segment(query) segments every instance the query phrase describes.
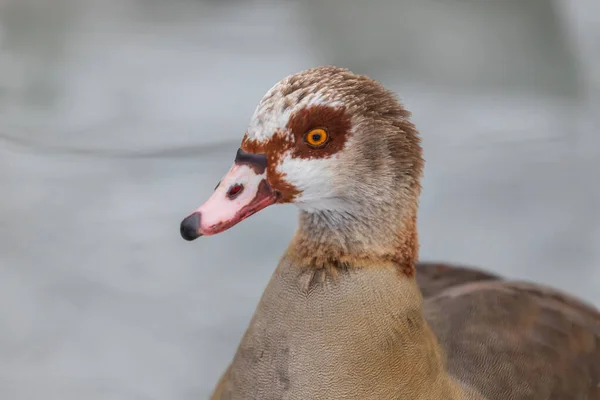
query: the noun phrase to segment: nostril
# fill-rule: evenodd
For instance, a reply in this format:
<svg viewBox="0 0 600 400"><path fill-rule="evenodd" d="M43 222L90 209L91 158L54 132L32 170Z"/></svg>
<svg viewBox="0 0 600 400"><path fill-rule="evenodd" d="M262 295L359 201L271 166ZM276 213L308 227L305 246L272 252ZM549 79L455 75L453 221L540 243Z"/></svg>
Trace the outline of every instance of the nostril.
<svg viewBox="0 0 600 400"><path fill-rule="evenodd" d="M245 187L241 184L233 184L229 189L227 193L227 197L231 200L235 199L239 194L241 194L244 188Z"/></svg>
<svg viewBox="0 0 600 400"><path fill-rule="evenodd" d="M181 222L180 227L180 234L184 240L191 241L203 235L199 233L201 220L201 215L196 212L187 217Z"/></svg>

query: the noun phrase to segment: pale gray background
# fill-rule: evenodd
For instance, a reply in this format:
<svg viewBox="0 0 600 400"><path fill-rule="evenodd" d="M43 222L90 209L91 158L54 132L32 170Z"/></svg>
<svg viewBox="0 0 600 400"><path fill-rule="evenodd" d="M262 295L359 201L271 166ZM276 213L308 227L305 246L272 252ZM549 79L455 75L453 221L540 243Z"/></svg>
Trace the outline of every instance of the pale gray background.
<svg viewBox="0 0 600 400"><path fill-rule="evenodd" d="M170 0L0 0L0 396L1 400L205 399L227 364L281 252L293 233L296 217L294 206L273 207L219 236L188 243L179 238L179 221L206 198L229 166L251 114L264 92L282 77L313 65L334 63L381 80L404 99L423 135L427 162L420 216L423 259L473 264L509 276L553 284L600 305L600 137L600 3L596 0L449 0L377 1L323 0L289 2Z"/></svg>

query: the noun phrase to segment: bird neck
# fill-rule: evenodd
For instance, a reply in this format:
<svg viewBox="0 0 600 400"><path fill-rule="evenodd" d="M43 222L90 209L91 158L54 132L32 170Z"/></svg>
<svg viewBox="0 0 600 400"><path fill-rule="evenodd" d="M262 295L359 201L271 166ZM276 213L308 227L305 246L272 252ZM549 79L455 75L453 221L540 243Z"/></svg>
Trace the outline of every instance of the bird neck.
<svg viewBox="0 0 600 400"><path fill-rule="evenodd" d="M342 211L300 211L299 226L286 254L296 265L314 269L341 269L371 267L382 267L392 264L404 275L413 278L418 257L417 208L415 199L414 206L392 203L362 207L358 206L353 209Z"/></svg>

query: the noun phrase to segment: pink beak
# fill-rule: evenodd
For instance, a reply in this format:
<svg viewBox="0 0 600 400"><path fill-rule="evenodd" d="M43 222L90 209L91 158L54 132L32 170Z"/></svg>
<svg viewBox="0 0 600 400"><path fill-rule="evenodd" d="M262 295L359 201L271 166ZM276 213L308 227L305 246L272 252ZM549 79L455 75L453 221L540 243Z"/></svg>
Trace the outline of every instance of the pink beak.
<svg viewBox="0 0 600 400"><path fill-rule="evenodd" d="M277 202L279 197L277 192L273 191L266 178L266 156L247 153L239 149L232 167L219 183L210 198L181 222L180 229L181 236L186 240L191 241L203 235L213 235L225 231L257 212Z"/></svg>

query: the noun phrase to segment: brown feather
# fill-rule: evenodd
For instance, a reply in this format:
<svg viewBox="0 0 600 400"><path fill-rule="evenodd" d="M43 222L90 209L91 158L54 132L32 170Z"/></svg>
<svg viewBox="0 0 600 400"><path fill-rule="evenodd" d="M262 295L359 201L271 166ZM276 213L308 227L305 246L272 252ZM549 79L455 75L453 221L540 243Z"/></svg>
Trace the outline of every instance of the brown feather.
<svg viewBox="0 0 600 400"><path fill-rule="evenodd" d="M421 262L417 264L416 279L424 298L427 298L438 294L444 290L454 286L461 285L473 282L503 279L500 277L491 273L472 268L444 263Z"/></svg>
<svg viewBox="0 0 600 400"><path fill-rule="evenodd" d="M426 300L424 306L424 316L434 331L448 358L448 372L462 381L476 387L489 399L535 399L560 400L577 399L600 400L600 315L597 310L557 291L531 284L497 280L489 280L454 286Z"/></svg>
<svg viewBox="0 0 600 400"><path fill-rule="evenodd" d="M556 290L532 284L509 281L483 271L444 264L418 264L417 208L423 165L419 135L394 95L372 80L335 67L314 68L285 79L266 96L259 108L267 113L280 108L287 109L316 91L344 106L335 110L322 107L316 117L322 125L331 117L336 123L332 133L344 136L332 139L336 146L321 156L335 159L338 172L335 177L339 197L352 204L351 211L325 210L301 211L298 231L270 280L234 358L215 390L211 399L302 400L306 399L415 400L482 399L493 400L600 400L600 314L598 310ZM243 141L245 151L264 151L274 163L282 156L276 150L298 142L289 133L278 132L270 145ZM297 114L293 127L313 126L309 108ZM286 189L284 175L271 176L281 191ZM291 187L284 200L292 202L301 191ZM318 152L297 153L305 157L316 157ZM352 128L347 127L351 115Z"/></svg>

